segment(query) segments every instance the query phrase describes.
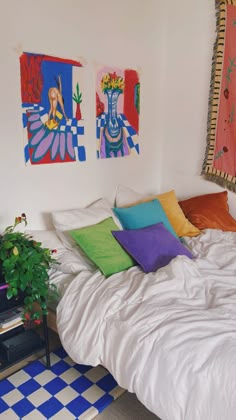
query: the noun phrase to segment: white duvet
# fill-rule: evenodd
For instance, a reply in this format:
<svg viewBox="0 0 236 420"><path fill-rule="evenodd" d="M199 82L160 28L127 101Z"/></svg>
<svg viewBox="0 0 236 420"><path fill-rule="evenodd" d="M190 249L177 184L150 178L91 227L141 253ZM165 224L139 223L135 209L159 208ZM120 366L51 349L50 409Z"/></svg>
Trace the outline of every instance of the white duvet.
<svg viewBox="0 0 236 420"><path fill-rule="evenodd" d="M135 267L106 279L98 271L93 274L86 271L79 274L71 283L59 304L57 312L58 330L64 348L75 362L97 366L101 364L109 370L120 386L136 394L139 400L149 409L163 420L236 420L236 233L207 230L198 238L185 238L196 259L191 260L184 256L177 257L167 266L154 273L145 274Z"/></svg>

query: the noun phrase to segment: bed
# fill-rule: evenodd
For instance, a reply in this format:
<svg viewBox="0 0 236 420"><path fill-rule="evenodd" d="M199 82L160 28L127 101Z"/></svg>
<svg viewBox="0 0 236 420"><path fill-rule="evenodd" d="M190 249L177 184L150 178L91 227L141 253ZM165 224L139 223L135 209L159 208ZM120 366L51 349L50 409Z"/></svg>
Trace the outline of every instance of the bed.
<svg viewBox="0 0 236 420"><path fill-rule="evenodd" d="M188 236L182 236L183 246L191 253L192 258L184 254L175 256L166 264L154 271L144 272L140 265L133 265L122 271L106 276L88 260L79 272L65 273L61 295L57 308L57 328L62 344L72 359L79 363L95 366L101 364L109 370L120 386L134 393L143 404L163 420L234 420L236 411L236 233L235 220L229 215L227 205L224 210L220 205L218 215L215 197L210 196L214 203L214 212L217 217L210 216L210 227L203 229L201 223L206 222L206 213L200 221L198 208L198 221L188 227L192 233ZM57 232L68 248L76 245L68 238L68 221L63 213L54 221ZM100 202L90 209L92 213L93 225L98 222L97 210L106 209L108 217L110 209ZM189 211L187 223L194 220L194 213L190 204L185 199L179 207ZM87 214L80 211L80 222L74 220L69 228L73 230L75 225L87 223ZM227 230L217 229L221 213L223 217L221 223L228 223ZM78 256L81 264L84 256L80 248ZM200 230L200 234L194 234L194 227ZM227 194L221 193L224 203ZM126 202L121 200L121 205L126 206ZM197 210L197 202L193 207Z"/></svg>

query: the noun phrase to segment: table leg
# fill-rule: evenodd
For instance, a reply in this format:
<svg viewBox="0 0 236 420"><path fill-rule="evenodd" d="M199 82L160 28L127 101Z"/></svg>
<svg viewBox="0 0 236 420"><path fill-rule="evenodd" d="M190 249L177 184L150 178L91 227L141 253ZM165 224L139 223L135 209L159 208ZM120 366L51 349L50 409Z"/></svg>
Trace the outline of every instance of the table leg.
<svg viewBox="0 0 236 420"><path fill-rule="evenodd" d="M50 358L49 341L48 331L47 320L47 315L43 315L43 327L45 343L46 357L46 367L49 368L51 367Z"/></svg>

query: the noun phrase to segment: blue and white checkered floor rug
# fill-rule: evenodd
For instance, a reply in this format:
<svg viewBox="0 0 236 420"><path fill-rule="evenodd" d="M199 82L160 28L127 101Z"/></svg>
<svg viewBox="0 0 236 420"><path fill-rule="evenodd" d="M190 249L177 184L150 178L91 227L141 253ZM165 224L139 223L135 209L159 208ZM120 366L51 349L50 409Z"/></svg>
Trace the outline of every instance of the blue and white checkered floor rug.
<svg viewBox="0 0 236 420"><path fill-rule="evenodd" d="M44 362L40 359L31 363L16 373L5 379L0 382L0 419L15 420L23 419L32 420L50 419L61 420L79 419L88 420L93 418L101 412L118 397L126 391L119 387L113 377L109 374L107 370L100 366L94 367L76 364L69 358L64 349L60 349L51 353L51 369L46 369Z"/></svg>

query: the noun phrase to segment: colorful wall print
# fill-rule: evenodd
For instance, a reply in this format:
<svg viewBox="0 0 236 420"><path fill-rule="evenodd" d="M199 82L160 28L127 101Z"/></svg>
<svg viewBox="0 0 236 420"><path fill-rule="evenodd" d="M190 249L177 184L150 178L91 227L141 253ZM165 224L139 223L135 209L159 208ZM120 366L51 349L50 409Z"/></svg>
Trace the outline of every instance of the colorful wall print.
<svg viewBox="0 0 236 420"><path fill-rule="evenodd" d="M86 161L86 152L84 144L83 95L83 68L81 63L76 61L41 54L25 53L20 56L21 88L22 107L23 113L24 141L24 148L25 162L30 165L82 161Z"/></svg>
<svg viewBox="0 0 236 420"><path fill-rule="evenodd" d="M139 154L139 123L140 101L140 86L139 75L136 70L128 69L123 70L119 68L112 68L104 66L97 71L96 90L96 113L97 145L97 157L102 159L105 158L113 158Z"/></svg>
<svg viewBox="0 0 236 420"><path fill-rule="evenodd" d="M236 39L236 0L216 0L217 35L214 47L214 51L212 67L211 84L209 103L208 126L206 154L202 170L202 174L205 179L216 183L232 191L236 192L236 43L232 41Z"/></svg>

